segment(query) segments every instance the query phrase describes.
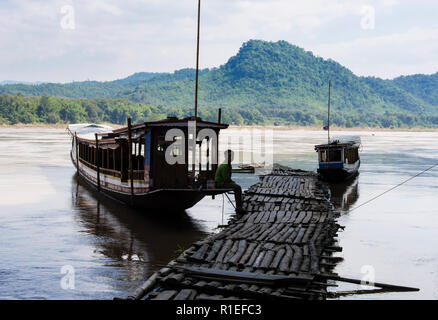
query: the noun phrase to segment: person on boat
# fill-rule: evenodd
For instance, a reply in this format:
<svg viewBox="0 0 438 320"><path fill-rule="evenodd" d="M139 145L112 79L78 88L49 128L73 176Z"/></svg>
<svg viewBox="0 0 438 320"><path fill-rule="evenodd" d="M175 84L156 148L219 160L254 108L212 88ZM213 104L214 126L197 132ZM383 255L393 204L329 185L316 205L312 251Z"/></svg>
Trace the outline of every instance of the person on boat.
<svg viewBox="0 0 438 320"><path fill-rule="evenodd" d="M231 179L232 173L232 168L231 164L234 158L234 152L229 149L224 152L225 156L225 159L223 163L219 165L216 171L215 178L215 183L217 188L228 189L232 189L234 193L236 206L236 213L244 213L242 206L242 190L240 185L236 183Z"/></svg>

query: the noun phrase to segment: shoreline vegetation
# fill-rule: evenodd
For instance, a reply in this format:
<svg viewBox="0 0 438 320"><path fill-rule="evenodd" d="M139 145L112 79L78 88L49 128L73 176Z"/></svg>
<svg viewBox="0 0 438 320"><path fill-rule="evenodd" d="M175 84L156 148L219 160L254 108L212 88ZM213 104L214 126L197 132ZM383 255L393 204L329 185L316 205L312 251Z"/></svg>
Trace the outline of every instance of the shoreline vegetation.
<svg viewBox="0 0 438 320"><path fill-rule="evenodd" d="M169 116L175 116L181 119L188 116L193 112L191 107L172 107L141 104L119 99L81 99L61 98L49 96L35 97L15 96L7 94L0 94L0 126L51 126L57 127L67 123L114 123L122 127L130 116L133 122L137 123L161 120ZM231 107L223 108L222 117L223 122L239 127L246 127L299 128L314 129L318 130L324 126L327 116L326 111L314 115L312 110L275 110L268 108L261 113L257 109L247 108L239 110ZM438 129L438 116L414 115L408 113L400 114L376 114L359 117L343 111L335 111L332 115L332 128L341 128L341 130L354 130L358 129L375 130L380 129L387 130L419 130ZM209 121L217 121L217 109L203 108L199 114L202 119Z"/></svg>
<svg viewBox="0 0 438 320"><path fill-rule="evenodd" d="M424 128L420 127L404 128L391 128L357 127L350 128L334 126L330 128L332 132L401 132L438 132L438 128ZM316 126L296 126L294 125L288 126L258 125L230 125L229 129L243 130L244 129L270 129L279 131L283 130L302 131L324 131L323 128ZM0 129L27 129L25 128L34 129L65 129L70 124L62 123L53 124L35 123L18 123L16 124L0 124ZM98 123L100 124L110 126L116 129L119 128L124 127L124 125L109 123Z"/></svg>
<svg viewBox="0 0 438 320"><path fill-rule="evenodd" d="M206 121L217 121L218 108L222 108L222 122L240 126L265 126L279 128L322 128L327 120L328 82L332 82L331 109L331 127L352 129L379 130L421 131L438 128L438 74L403 76L390 80L371 77L360 77L340 64L330 59L326 60L284 41L272 42L251 40L244 43L236 55L232 56L225 64L216 68L199 70L199 116ZM184 118L193 114L195 69L182 69L171 73L137 73L123 79L103 82L94 81L76 82L63 84L49 83L34 85L16 84L0 85L0 124L39 123L55 124L60 123L109 123L126 124L126 117L131 117L133 123L160 120L169 116Z"/></svg>

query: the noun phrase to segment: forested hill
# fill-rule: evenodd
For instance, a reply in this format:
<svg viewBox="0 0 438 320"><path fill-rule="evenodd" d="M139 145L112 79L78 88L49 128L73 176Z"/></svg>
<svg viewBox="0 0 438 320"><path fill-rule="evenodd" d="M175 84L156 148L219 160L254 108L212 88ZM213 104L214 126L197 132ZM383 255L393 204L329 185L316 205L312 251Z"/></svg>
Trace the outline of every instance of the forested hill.
<svg viewBox="0 0 438 320"><path fill-rule="evenodd" d="M438 126L438 74L406 76L390 80L368 77L358 77L349 70L333 60L326 60L284 41L270 42L252 40L243 44L238 53L225 64L218 68L202 70L200 78L200 105L201 115L214 120L217 108L222 107L228 120L238 124L284 124L317 125L324 123L326 115L328 81L332 80L332 117L335 124L341 126L380 126L385 127L416 126ZM163 113L175 113L181 115L190 113L194 99L194 69L184 69L171 73L138 73L124 79L106 82L78 82L67 84L51 84L27 85L15 84L0 86L0 93L16 94L35 96L53 96L73 98L89 98L98 99L107 98L123 100L128 104L140 104L160 106L159 110Z"/></svg>

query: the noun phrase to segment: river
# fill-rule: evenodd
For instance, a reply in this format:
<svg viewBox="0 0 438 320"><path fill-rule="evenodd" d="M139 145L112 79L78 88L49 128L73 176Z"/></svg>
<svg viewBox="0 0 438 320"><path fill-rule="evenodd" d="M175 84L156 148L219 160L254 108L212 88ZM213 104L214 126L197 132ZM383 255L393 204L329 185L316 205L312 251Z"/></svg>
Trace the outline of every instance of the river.
<svg viewBox="0 0 438 320"><path fill-rule="evenodd" d="M100 196L84 185L78 183L69 156L71 141L65 130L55 129L25 128L20 129L0 128L0 277L0 299L109 299L128 296L150 274L165 264L193 242L204 237L226 221L232 212L231 204L221 196L205 199L184 214L166 215L138 212ZM375 281L421 288L420 292L373 294L345 297L349 299L438 299L438 169L434 168L367 204L363 203L438 162L438 132L398 132L362 131L347 133L361 135L362 143L360 175L347 185L331 186L333 201L342 214L338 222L346 228L338 237L344 260L334 270L342 276L358 278L374 275ZM326 132L303 130L275 130L273 137L273 161L299 169L316 170L317 164L313 145L326 142ZM245 188L258 181L255 175L235 174L233 179ZM227 129L221 137L226 139L242 132L238 129ZM245 143L237 143L232 148L247 151ZM337 290L350 290L352 286L341 285ZM66 275L73 276L67 286L65 280Z"/></svg>

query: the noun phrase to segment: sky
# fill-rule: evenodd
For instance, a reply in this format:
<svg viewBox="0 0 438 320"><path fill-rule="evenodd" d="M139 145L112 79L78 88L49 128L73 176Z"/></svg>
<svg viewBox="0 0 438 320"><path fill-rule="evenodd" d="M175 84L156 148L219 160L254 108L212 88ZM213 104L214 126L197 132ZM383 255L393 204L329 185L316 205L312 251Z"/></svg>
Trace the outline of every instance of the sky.
<svg viewBox="0 0 438 320"><path fill-rule="evenodd" d="M107 81L122 78L137 72L172 72L178 69L195 66L196 38L197 0L1 0L0 8L0 81L8 80L38 82L66 82L90 80ZM243 42L253 39L272 41L285 40L324 58L330 58L342 64L360 76L375 76L387 79L399 76L420 73L430 74L438 72L438 1L433 0L202 0L200 67L218 67L227 62L229 58L237 53Z"/></svg>

